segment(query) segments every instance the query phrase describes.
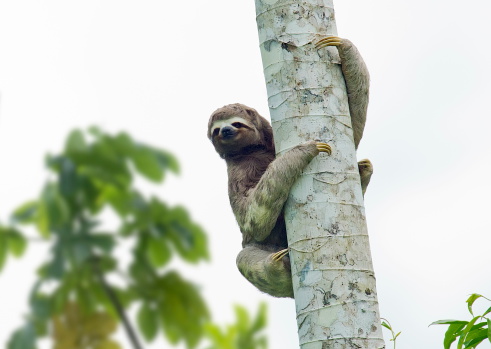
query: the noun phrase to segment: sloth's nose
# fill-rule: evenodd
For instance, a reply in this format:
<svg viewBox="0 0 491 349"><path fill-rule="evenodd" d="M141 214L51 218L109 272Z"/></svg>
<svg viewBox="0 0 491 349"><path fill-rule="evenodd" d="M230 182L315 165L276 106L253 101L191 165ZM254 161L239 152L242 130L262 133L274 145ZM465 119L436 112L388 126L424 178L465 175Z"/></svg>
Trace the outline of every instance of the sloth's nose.
<svg viewBox="0 0 491 349"><path fill-rule="evenodd" d="M231 138L235 133L234 129L232 127L228 126L221 128L221 134L223 139Z"/></svg>

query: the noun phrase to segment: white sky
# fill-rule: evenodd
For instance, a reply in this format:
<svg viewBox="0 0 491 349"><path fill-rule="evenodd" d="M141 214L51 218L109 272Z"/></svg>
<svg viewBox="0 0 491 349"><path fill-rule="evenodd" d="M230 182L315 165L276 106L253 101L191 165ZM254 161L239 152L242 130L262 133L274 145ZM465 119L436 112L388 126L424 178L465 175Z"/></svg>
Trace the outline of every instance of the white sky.
<svg viewBox="0 0 491 349"><path fill-rule="evenodd" d="M256 29L254 1L197 0L181 1L53 1L3 0L0 4L0 220L5 223L10 212L19 204L35 196L47 177L42 164L45 152L58 152L69 129L96 124L111 132L127 129L134 137L176 153L182 166L182 174L153 189L167 202L184 204L209 233L213 262L184 272L202 285L217 322L232 320L232 303L244 304L254 311L259 300L269 301L271 349L298 347L293 300L277 300L259 293L240 276L234 262L242 241L227 200L225 163L219 159L206 137L207 120L212 111L228 103L242 102L269 116ZM491 83L490 2L482 0L377 0L339 0L335 3L339 36L351 39L363 54L372 76L371 102L365 134L357 158L369 157L376 168L366 195L366 209L382 317L388 318L396 329L403 331L398 343L398 349L430 349L442 347L444 327L427 327L431 321L448 318L467 318L465 299L473 291L491 296L490 274L491 148L489 144ZM0 277L0 347L21 323L26 310L29 289L34 281L34 269L46 257L47 249L36 242L30 246L27 256L18 262L10 259ZM163 347L159 341L145 348Z"/></svg>

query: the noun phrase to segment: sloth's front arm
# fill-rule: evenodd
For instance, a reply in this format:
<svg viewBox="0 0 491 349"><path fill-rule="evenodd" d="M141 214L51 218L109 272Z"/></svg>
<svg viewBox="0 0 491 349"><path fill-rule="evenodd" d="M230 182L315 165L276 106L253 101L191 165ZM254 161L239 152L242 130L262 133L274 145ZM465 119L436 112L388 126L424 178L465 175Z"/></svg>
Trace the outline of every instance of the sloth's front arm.
<svg viewBox="0 0 491 349"><path fill-rule="evenodd" d="M258 242L262 241L267 238L275 225L290 191L291 187L307 165L319 152L332 153L329 144L312 141L295 147L285 153L271 162L259 181L256 186L248 191L246 196L238 199L234 208L234 213L241 228L242 233Z"/></svg>
<svg viewBox="0 0 491 349"><path fill-rule="evenodd" d="M368 70L362 57L354 44L349 40L333 36L320 39L316 44L316 48L322 48L328 46L336 46L341 60L341 67L345 81L347 90L349 107L351 118L355 147L356 149L362 137L366 121L367 111L369 99L369 87L370 79Z"/></svg>

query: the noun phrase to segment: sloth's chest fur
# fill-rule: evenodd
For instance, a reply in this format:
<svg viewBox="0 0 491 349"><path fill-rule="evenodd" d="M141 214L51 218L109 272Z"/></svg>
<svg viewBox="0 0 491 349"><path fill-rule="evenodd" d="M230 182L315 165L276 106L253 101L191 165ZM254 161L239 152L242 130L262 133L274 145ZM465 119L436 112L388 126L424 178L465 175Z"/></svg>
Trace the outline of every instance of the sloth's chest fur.
<svg viewBox="0 0 491 349"><path fill-rule="evenodd" d="M254 189L271 162L275 159L274 153L262 152L258 152L227 160L229 183L229 196L231 205L235 214L243 214L247 209L248 201L246 200L250 191ZM253 243L271 251L275 251L279 248L286 248L287 244L286 229L284 219L283 210L277 218L275 225L268 237L260 242L254 241L252 237L243 233L243 246Z"/></svg>

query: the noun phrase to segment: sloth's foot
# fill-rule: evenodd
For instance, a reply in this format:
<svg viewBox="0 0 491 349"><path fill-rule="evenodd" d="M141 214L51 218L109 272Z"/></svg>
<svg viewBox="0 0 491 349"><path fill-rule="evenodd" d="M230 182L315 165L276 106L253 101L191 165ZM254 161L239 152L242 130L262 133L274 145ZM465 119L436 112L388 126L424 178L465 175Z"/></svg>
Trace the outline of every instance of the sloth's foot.
<svg viewBox="0 0 491 349"><path fill-rule="evenodd" d="M290 260L288 256L288 249L283 249L277 252L273 252L261 249L257 246L246 246L239 254L237 258L237 265L242 275L260 290L269 294L275 297L293 297L293 289L292 285Z"/></svg>
<svg viewBox="0 0 491 349"><path fill-rule="evenodd" d="M358 167L359 171L362 190L363 196L365 193L370 180L373 173L373 166L369 159L363 159L358 162Z"/></svg>
<svg viewBox="0 0 491 349"><path fill-rule="evenodd" d="M326 143L321 142L317 142L316 145L317 148L319 152L324 152L329 154L330 156L332 152L331 146Z"/></svg>
<svg viewBox="0 0 491 349"><path fill-rule="evenodd" d="M315 45L315 48L318 49L329 46L339 46L343 44L342 39L336 36L330 36L319 40Z"/></svg>

